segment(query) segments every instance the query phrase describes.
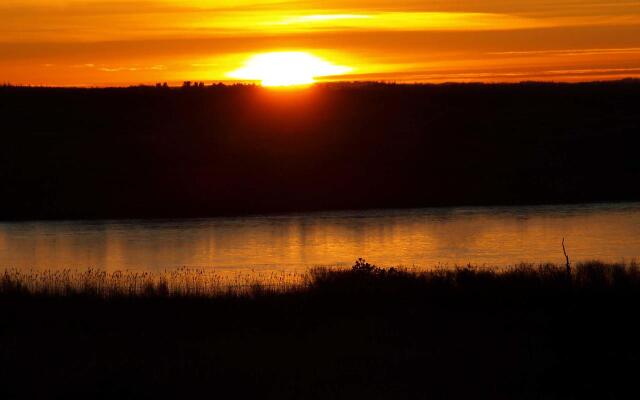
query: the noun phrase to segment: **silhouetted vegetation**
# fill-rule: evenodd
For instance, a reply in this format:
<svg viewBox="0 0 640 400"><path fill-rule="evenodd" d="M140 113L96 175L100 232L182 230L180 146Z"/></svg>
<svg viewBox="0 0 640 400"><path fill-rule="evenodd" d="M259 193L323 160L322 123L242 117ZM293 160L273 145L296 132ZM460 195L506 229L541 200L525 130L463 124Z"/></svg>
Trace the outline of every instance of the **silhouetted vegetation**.
<svg viewBox="0 0 640 400"><path fill-rule="evenodd" d="M94 271L60 278L55 285L65 282L74 289L62 293L35 285L36 273L26 276L5 272L0 290L0 335L0 395L3 399L26 398L179 398L214 397L291 399L310 398L437 398L546 399L589 398L632 398L637 391L636 380L640 350L640 326L636 317L640 296L640 269L637 264L604 264L596 262L574 265L569 280L564 265L518 266L501 270L467 267L454 270L415 271L380 268L360 259L351 270L314 269L296 285L274 290L256 285L245 291L172 291L171 275L132 291L105 292L96 289L105 277ZM197 272L182 271L177 281L200 288ZM90 284L76 286L78 277Z"/></svg>
<svg viewBox="0 0 640 400"><path fill-rule="evenodd" d="M0 150L0 218L176 217L255 212L295 211L315 209L572 202L640 199L640 160L637 156L640 127L640 84L636 79L605 83L557 84L548 83L490 84L398 85L357 83L319 85L303 91L275 91L253 86L206 86L185 81L185 88L145 87L110 89L0 88L0 119L2 123Z"/></svg>

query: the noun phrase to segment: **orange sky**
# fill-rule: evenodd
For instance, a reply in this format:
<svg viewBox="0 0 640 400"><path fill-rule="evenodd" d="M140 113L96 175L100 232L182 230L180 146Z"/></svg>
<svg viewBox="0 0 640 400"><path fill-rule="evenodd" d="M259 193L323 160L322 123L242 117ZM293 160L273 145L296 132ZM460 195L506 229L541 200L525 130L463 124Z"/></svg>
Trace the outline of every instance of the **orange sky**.
<svg viewBox="0 0 640 400"><path fill-rule="evenodd" d="M278 51L307 52L337 65L349 67L349 73L323 79L380 80L403 82L551 80L564 81L640 77L640 0L352 0L341 1L255 0L4 0L0 5L0 83L47 85L79 85L88 86L125 85L163 81L178 83L184 80L228 81L230 72L240 68L253 54Z"/></svg>

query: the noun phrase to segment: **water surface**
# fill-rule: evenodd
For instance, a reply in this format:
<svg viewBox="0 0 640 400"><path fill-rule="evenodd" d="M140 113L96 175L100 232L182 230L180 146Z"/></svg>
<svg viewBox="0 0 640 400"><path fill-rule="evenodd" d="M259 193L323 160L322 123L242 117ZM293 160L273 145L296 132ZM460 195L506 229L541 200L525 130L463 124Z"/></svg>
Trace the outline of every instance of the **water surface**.
<svg viewBox="0 0 640 400"><path fill-rule="evenodd" d="M462 264L493 265L507 265L522 262L564 262L560 240L565 237L568 251L573 260L598 259L608 261L640 259L640 203L510 207L470 207L392 210L348 211L209 219L25 222L0 223L0 268L13 267L22 269L81 268L156 270L183 266L215 268L220 271L234 271L246 269L300 271L314 265L350 265L358 256L381 265L429 266Z"/></svg>

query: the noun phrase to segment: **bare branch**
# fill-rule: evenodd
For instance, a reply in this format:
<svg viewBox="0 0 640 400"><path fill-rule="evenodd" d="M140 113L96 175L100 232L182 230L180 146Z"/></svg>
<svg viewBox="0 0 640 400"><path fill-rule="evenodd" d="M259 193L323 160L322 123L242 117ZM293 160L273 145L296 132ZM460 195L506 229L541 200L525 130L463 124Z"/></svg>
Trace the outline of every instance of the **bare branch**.
<svg viewBox="0 0 640 400"><path fill-rule="evenodd" d="M566 272L568 277L572 276L571 275L571 266L569 257L567 254L564 243L565 241L564 237L563 236L562 243L562 247L564 255L566 259Z"/></svg>

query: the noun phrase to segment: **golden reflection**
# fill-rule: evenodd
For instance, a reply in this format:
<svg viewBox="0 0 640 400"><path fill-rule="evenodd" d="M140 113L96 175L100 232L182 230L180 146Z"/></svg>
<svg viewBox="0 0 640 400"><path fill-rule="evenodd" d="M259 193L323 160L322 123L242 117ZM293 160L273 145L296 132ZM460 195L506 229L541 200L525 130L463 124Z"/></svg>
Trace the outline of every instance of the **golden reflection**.
<svg viewBox="0 0 640 400"><path fill-rule="evenodd" d="M335 265L350 266L357 257L365 257L368 261L385 266L399 265L424 267L474 264L502 266L522 262L564 262L560 242L564 237L575 262L596 259L612 262L637 258L640 253L640 204L625 205L450 209L436 210L403 210L321 213L317 214L153 222L131 221L0 223L0 268L13 267L23 270L35 269L98 268L113 271L124 269L150 271L183 267L216 269L220 274L234 276L239 272L293 271L302 272L313 265Z"/></svg>
<svg viewBox="0 0 640 400"><path fill-rule="evenodd" d="M272 52L255 55L245 62L244 66L227 74L229 78L241 80L260 81L262 86L275 87L308 85L314 83L317 77L335 76L347 73L352 69L348 67L335 65L317 56L304 52Z"/></svg>

